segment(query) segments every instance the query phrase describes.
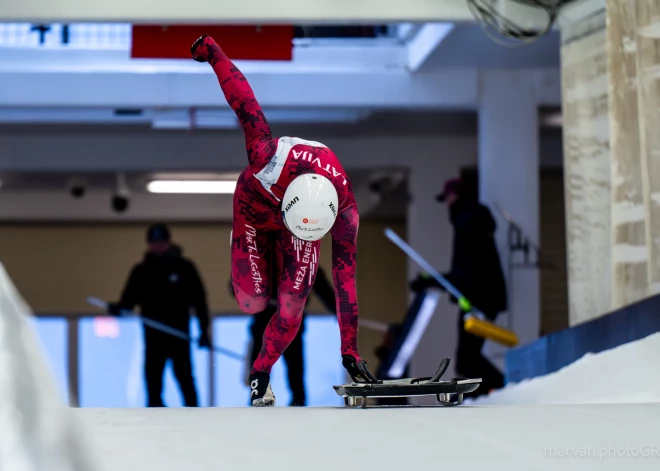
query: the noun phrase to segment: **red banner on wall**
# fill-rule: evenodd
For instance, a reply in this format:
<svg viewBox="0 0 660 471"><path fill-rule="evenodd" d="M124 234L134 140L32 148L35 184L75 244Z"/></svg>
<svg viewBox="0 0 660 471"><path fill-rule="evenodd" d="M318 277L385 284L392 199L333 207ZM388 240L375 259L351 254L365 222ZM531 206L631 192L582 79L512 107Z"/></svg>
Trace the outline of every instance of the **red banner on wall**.
<svg viewBox="0 0 660 471"><path fill-rule="evenodd" d="M210 34L232 60L272 60L287 61L292 59L292 42L294 30L293 26L281 26L277 25L261 26L247 25L247 26L229 25L225 26L213 25L170 26L132 25L131 58L168 59L190 59L190 49L194 41L203 34Z"/></svg>

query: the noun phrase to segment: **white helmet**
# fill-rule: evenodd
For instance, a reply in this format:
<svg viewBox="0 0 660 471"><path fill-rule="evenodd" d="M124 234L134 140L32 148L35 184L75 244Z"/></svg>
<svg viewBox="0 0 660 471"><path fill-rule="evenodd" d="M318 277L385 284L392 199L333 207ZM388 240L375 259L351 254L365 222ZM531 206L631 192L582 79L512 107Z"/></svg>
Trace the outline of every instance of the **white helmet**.
<svg viewBox="0 0 660 471"><path fill-rule="evenodd" d="M312 174L304 174L295 178L288 186L283 197L281 209L284 222L289 231L299 239L314 241L322 239L331 229L337 216L338 196L336 189L330 180L322 175Z"/></svg>

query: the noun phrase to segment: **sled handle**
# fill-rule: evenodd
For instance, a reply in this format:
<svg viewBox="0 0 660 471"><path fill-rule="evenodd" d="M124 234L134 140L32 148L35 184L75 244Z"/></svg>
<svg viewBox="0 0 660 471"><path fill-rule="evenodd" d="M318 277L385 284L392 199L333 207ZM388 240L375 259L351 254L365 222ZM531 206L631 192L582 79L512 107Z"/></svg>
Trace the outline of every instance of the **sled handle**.
<svg viewBox="0 0 660 471"><path fill-rule="evenodd" d="M430 382L438 382L447 369L450 363L450 358L444 358L441 362L438 369L435 374L430 380Z"/></svg>

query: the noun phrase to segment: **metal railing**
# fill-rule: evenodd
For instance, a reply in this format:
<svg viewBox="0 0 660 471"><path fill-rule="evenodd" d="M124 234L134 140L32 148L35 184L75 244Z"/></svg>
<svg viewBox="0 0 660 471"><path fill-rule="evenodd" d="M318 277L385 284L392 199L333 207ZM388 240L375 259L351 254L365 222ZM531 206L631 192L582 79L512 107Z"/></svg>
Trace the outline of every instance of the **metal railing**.
<svg viewBox="0 0 660 471"><path fill-rule="evenodd" d="M115 352L108 354L107 345L92 345L90 341L104 341L123 338L116 347L122 352L124 347L129 348L128 356L133 356L135 347L135 334L142 338L142 325L138 316L117 318L100 313L80 314L41 314L32 315L37 324L35 328L44 330L36 333L45 348L57 356L50 359L54 372L66 395L65 399L70 407L95 407L106 401L117 402L109 392L102 397L96 397L93 378L88 376L91 357L94 364L94 377L120 378L130 390L133 386L136 372L128 366L130 379L125 373L122 357L115 357ZM240 378L244 375L247 366L242 356L247 354L245 348L250 340L249 323L251 316L243 314L217 313L210 318L210 339L212 344L224 346L215 351L193 348L191 353L198 390L200 406L213 407L226 403L236 405L239 384L243 380L233 377L236 369L232 362L239 362ZM318 340L319 328L325 329L331 326L333 332L330 336L324 334L324 338L332 338L336 332L335 315L309 312L306 316L306 332L316 331L315 336L305 341L305 362L316 361L321 357L326 358L328 345L322 346L312 339ZM245 322L245 343L236 337L236 321ZM56 338L48 327L39 326L39 320L53 320L57 322ZM120 403L126 400L134 406L136 398L129 392L127 397L118 398ZM191 332L194 338L198 329L197 320L191 318ZM173 392L163 382L163 394L172 396ZM115 367L109 371L102 367L110 361ZM228 371L234 371L226 381L233 383L221 383ZM316 375L315 371L309 370L305 375ZM321 369L317 372L323 375L327 373ZM337 369L343 371L338 360ZM84 324L94 318L94 323ZM123 323L116 327L113 322ZM105 352L100 358L99 351Z"/></svg>
<svg viewBox="0 0 660 471"><path fill-rule="evenodd" d="M68 393L68 404L72 407L80 407L80 391L81 387L80 376L80 320L90 318L100 318L104 316L98 314L55 314L51 315L39 314L32 315L36 319L58 319L66 321L66 328L64 341L66 352L66 385ZM209 388L209 407L216 406L215 395L216 374L214 366L214 353L210 350L204 354L208 356L208 364L207 377ZM220 314L211 317L211 324L220 318L229 316ZM111 316L107 319L114 319Z"/></svg>

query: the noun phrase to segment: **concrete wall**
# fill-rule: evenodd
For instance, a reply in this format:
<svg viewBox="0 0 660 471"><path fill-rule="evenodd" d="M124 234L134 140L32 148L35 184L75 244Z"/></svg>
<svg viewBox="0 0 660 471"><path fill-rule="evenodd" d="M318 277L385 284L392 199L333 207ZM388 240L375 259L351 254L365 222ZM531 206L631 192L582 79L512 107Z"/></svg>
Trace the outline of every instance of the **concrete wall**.
<svg viewBox="0 0 660 471"><path fill-rule="evenodd" d="M576 325L660 292L660 240L656 235L660 225L660 199L657 157L660 147L659 81L660 49L660 7L655 0L608 0L606 9L577 24L570 24L562 30L562 66L568 244L571 325Z"/></svg>
<svg viewBox="0 0 660 471"><path fill-rule="evenodd" d="M562 32L562 67L564 139L564 162L569 298L569 317L571 325L599 316L610 309L611 276L610 223L611 189L608 105L608 79L605 22L604 12L588 22L567 27Z"/></svg>

